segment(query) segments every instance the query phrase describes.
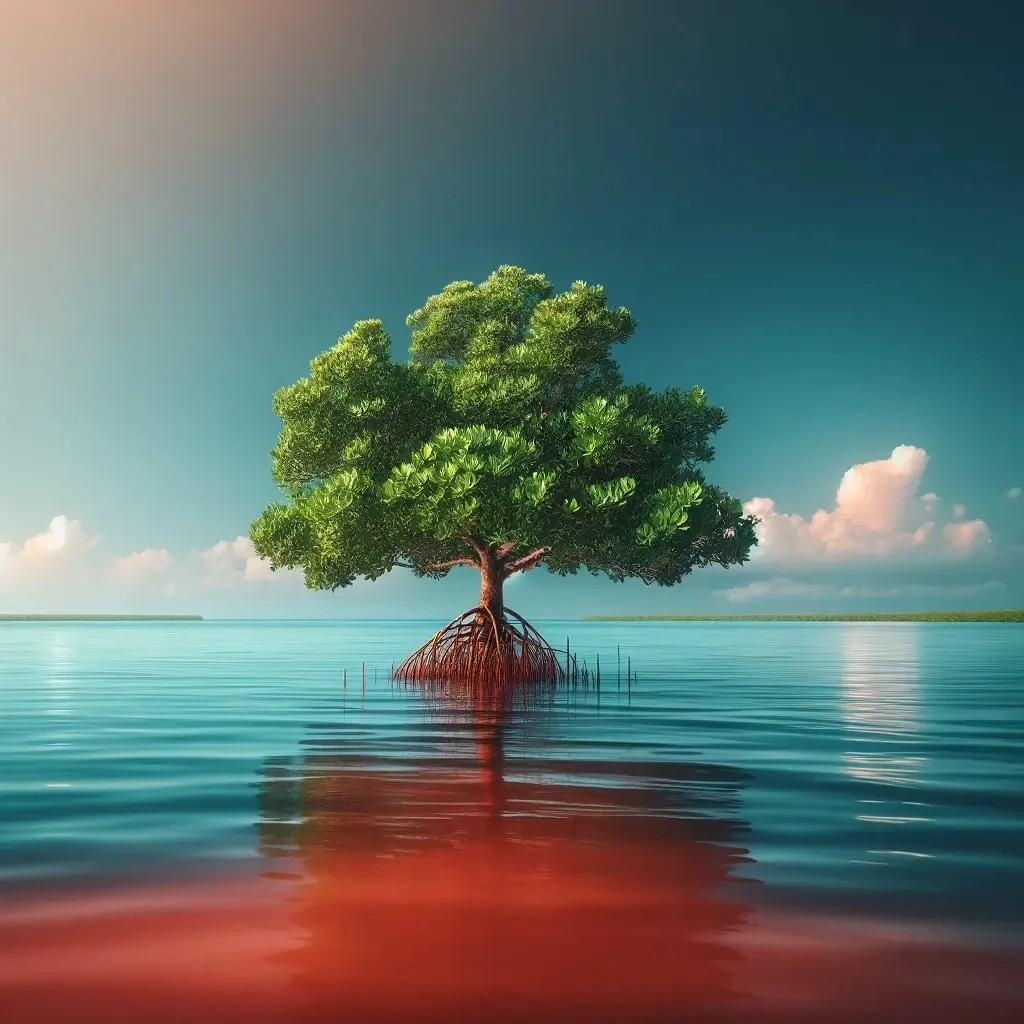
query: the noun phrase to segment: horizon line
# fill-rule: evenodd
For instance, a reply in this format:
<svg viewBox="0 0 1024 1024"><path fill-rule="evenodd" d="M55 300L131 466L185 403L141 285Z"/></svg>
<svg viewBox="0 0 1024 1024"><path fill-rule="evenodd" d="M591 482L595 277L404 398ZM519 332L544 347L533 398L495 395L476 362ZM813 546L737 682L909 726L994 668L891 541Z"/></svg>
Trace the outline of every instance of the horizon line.
<svg viewBox="0 0 1024 1024"><path fill-rule="evenodd" d="M1024 622L1024 609L960 609L955 610L863 612L819 613L797 612L773 612L742 614L690 614L684 613L652 614L623 613L617 614L591 614L571 617L537 616L536 622L633 622L796 621L844 621L925 620L945 617L963 620L1001 617ZM410 616L392 617L370 616L316 616L304 617L282 616L206 616L194 614L84 613L0 613L0 622L319 622L330 623L407 622L411 623L447 621L444 616Z"/></svg>

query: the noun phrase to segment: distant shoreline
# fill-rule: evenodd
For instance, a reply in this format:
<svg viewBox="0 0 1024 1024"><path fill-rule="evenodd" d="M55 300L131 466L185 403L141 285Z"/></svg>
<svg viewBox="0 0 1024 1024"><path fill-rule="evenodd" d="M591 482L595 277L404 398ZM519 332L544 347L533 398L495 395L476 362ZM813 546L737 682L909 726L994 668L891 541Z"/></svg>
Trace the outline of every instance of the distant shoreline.
<svg viewBox="0 0 1024 1024"><path fill-rule="evenodd" d="M889 613L835 614L811 614L693 615L588 615L582 617L584 621L652 621L675 622L746 621L803 622L1024 622L1024 609L1012 610L964 611Z"/></svg>
<svg viewBox="0 0 1024 1024"><path fill-rule="evenodd" d="M27 621L48 622L58 621L105 622L124 622L141 621L150 622L173 621L202 621L202 615L140 615L126 614L122 615L114 614L0 614L0 622L9 621L23 622Z"/></svg>

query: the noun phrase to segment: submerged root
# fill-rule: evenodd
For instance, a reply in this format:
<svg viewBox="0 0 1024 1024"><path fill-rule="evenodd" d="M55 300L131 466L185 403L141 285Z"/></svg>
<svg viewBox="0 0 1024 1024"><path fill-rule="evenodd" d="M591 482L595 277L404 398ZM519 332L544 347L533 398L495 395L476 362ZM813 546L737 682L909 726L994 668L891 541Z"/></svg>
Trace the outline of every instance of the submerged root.
<svg viewBox="0 0 1024 1024"><path fill-rule="evenodd" d="M525 619L509 609L498 619L486 607L476 607L457 617L412 654L394 672L395 681L420 684L430 689L456 688L467 692L494 693L532 684L557 683L564 679L565 673L556 652Z"/></svg>

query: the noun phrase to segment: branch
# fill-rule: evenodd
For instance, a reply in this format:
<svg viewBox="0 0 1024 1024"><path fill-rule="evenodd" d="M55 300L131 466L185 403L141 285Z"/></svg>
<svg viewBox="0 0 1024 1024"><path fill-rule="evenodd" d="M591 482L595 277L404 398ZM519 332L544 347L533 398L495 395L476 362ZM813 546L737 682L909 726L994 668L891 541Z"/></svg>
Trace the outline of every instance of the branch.
<svg viewBox="0 0 1024 1024"><path fill-rule="evenodd" d="M480 558L482 564L484 564L489 556L489 552L487 546L469 536L463 536L459 538L475 550Z"/></svg>
<svg viewBox="0 0 1024 1024"><path fill-rule="evenodd" d="M516 542L508 542L499 547L496 553L496 557L500 563L504 563L504 561L518 545Z"/></svg>
<svg viewBox="0 0 1024 1024"><path fill-rule="evenodd" d="M550 549L546 547L536 548L505 566L505 578L517 572L526 571L534 567L548 554Z"/></svg>
<svg viewBox="0 0 1024 1024"><path fill-rule="evenodd" d="M467 565L479 568L476 562L471 558L465 557L463 558L458 558L442 562L433 563L423 568L428 572L436 572L452 568L461 565Z"/></svg>
<svg viewBox="0 0 1024 1024"><path fill-rule="evenodd" d="M472 558L468 557L462 557L440 562L432 563L422 566L418 566L408 561L396 560L391 563L391 567L398 567L413 570L417 570L427 573L441 571L455 567L459 565L468 565L479 569L478 563Z"/></svg>

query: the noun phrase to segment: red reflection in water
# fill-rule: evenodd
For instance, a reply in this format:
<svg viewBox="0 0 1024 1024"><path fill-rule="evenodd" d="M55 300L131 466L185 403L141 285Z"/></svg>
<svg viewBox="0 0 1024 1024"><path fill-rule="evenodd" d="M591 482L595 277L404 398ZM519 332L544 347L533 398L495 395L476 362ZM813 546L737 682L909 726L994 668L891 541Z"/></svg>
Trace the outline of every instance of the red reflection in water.
<svg viewBox="0 0 1024 1024"><path fill-rule="evenodd" d="M720 890L746 852L735 843L741 774L720 766L572 761L505 765L501 718L477 715L476 757L387 761L353 756L326 742L300 762L268 764L261 790L261 853L290 859L290 872L272 871L262 880L23 901L0 912L0 1019L11 1024L38 1022L318 1021L510 1021L841 1020L1008 1020L1024 958L912 932L885 931L876 926L757 915Z"/></svg>
<svg viewBox="0 0 1024 1024"><path fill-rule="evenodd" d="M286 904L268 905L263 885L179 886L39 902L0 914L0 1018L9 1024L68 1022L127 1024L221 1020L262 1022L452 1020L532 1021L815 1020L1020 1020L1023 957L909 931L893 934L873 925L779 916L754 918L749 936L734 937L738 960L723 965L751 998L747 1006L722 1002L722 961L680 938L678 915L692 911L703 921L701 902L660 887L656 875L625 887L612 884L604 873L666 867L655 851L621 850L590 860L558 859L546 879L529 880L528 861L517 861L522 892L509 892L507 875L480 847L430 853L418 860L345 859L332 882L319 881L315 900L307 892L300 913L309 932L297 942Z"/></svg>

